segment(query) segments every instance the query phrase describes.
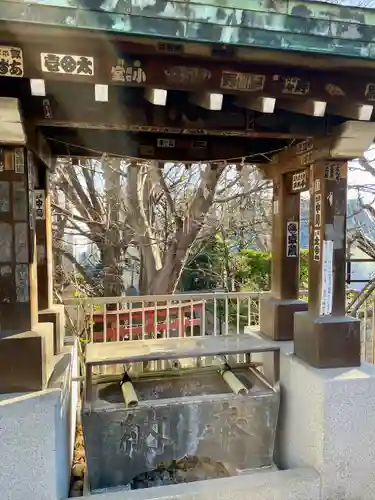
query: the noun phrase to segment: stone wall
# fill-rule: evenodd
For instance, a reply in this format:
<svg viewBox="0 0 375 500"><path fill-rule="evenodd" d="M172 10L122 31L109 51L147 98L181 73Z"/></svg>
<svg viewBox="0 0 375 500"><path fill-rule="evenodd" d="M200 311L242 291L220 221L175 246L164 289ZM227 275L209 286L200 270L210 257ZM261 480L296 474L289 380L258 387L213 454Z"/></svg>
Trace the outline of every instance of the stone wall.
<svg viewBox="0 0 375 500"><path fill-rule="evenodd" d="M26 394L9 394L0 396L0 461L1 465L0 476L0 485L1 497L13 500L60 500L68 495L76 418L77 398L77 387L72 386L72 374L76 375L76 364L77 359L76 346L65 347L63 354L58 357L55 370L48 389Z"/></svg>
<svg viewBox="0 0 375 500"><path fill-rule="evenodd" d="M319 475L312 469L298 469L291 471L259 472L249 475L221 479L217 479L192 483L130 491L121 491L104 493L90 496L90 500L184 500L305 500L318 500L320 493L320 482Z"/></svg>

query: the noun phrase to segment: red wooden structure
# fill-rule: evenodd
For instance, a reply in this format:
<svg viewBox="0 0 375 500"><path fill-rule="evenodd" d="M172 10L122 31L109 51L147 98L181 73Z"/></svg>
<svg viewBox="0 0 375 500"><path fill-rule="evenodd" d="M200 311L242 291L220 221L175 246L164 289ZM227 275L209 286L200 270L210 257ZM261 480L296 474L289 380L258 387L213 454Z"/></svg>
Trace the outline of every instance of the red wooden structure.
<svg viewBox="0 0 375 500"><path fill-rule="evenodd" d="M140 308L130 308L117 311L98 311L88 316L93 320L94 324L93 340L96 342L140 339L144 338L153 338L159 336L166 336L174 330L177 330L179 336L185 336L185 332L194 327L201 326L201 318L203 307L203 302L190 302L182 304L174 304L171 306L155 306Z"/></svg>

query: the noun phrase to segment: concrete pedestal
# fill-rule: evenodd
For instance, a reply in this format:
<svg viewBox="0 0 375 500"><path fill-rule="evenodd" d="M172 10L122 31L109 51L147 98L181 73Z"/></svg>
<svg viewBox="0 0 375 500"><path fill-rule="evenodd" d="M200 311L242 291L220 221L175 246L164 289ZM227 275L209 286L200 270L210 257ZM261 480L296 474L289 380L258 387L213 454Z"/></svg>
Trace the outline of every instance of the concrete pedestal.
<svg viewBox="0 0 375 500"><path fill-rule="evenodd" d="M375 493L375 366L364 364L358 368L331 369L319 370L309 366L292 354L283 354L281 358L281 386L282 390L281 409L277 445L277 457L281 466L287 468L310 466L319 472L321 477L321 500L374 500Z"/></svg>
<svg viewBox="0 0 375 500"><path fill-rule="evenodd" d="M53 326L50 322L36 325L33 331L28 331L4 337L0 339L0 393L24 392L45 389L49 380L54 366L53 351Z"/></svg>
<svg viewBox="0 0 375 500"><path fill-rule="evenodd" d="M301 311L307 311L308 303L301 300L283 300L270 297L260 298L260 331L266 336L274 340L286 341L293 339L294 317L294 313Z"/></svg>
<svg viewBox="0 0 375 500"><path fill-rule="evenodd" d="M75 345L65 349L64 354L54 357L55 365L48 388L44 390L25 394L12 394L0 395L0 491L2 500L61 500L68 497L76 420L76 413L78 390L77 383L72 381L72 376L77 376L77 350Z"/></svg>
<svg viewBox="0 0 375 500"><path fill-rule="evenodd" d="M58 354L61 353L64 344L65 330L65 319L64 306L60 304L54 304L51 308L40 310L38 315L38 319L40 323L52 323L54 331L54 354Z"/></svg>
<svg viewBox="0 0 375 500"><path fill-rule="evenodd" d="M308 365L294 354L294 342L278 343L281 352L280 363L281 405L276 444L275 464L284 469L294 469L304 467L312 467L321 475L321 500L374 500L375 493L375 366L365 363L358 367L351 368L317 369ZM265 354L261 360L257 356L253 361L263 361L266 374L271 368L271 358ZM248 327L244 332L261 338L260 333Z"/></svg>
<svg viewBox="0 0 375 500"><path fill-rule="evenodd" d="M347 316L325 316L315 317L306 312L297 312L294 317L294 351L297 356L305 361L310 365L319 368L355 367L360 365L361 361L360 356L361 350L360 327L360 322L355 318Z"/></svg>

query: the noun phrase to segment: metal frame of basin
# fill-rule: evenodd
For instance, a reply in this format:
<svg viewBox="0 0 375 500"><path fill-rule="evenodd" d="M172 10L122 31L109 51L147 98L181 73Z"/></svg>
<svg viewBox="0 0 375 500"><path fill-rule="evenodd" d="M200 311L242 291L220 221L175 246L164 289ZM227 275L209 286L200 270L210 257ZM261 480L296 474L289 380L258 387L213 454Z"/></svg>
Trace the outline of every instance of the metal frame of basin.
<svg viewBox="0 0 375 500"><path fill-rule="evenodd" d="M82 417L87 461L88 481L91 491L116 488L127 485L138 475L154 470L162 464L192 456L203 457L224 465L230 475L273 466L274 445L280 398L278 379L279 363L279 348L266 341L259 340L246 335L135 341L88 345L86 355L86 393ZM111 364L124 364L128 371L135 363L159 361L158 370L131 374L132 389L136 395L135 406L125 406L119 381L102 378L99 384L92 375L93 367ZM251 353L269 352L273 358L274 380L266 380L259 366L251 362ZM181 368L185 358L201 360L195 367ZM181 360L177 369L171 369L170 360Z"/></svg>

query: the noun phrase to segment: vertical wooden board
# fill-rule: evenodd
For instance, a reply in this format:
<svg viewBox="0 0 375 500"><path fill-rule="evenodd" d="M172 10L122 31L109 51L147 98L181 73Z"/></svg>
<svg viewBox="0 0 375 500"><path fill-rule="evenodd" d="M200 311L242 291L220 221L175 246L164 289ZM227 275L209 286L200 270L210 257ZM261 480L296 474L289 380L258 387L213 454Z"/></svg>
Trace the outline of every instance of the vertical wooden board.
<svg viewBox="0 0 375 500"><path fill-rule="evenodd" d="M24 148L16 148L14 151L14 157L15 173L18 174L24 174L25 170L25 165Z"/></svg>
<svg viewBox="0 0 375 500"><path fill-rule="evenodd" d="M27 221L28 216L27 201L27 194L26 187L24 182L12 182L13 190L13 215L14 221Z"/></svg>
<svg viewBox="0 0 375 500"><path fill-rule="evenodd" d="M10 264L2 264L0 267L0 303L5 303L5 304L14 302L13 291L14 293L14 280L13 269Z"/></svg>
<svg viewBox="0 0 375 500"><path fill-rule="evenodd" d="M15 255L17 263L28 263L29 259L28 239L29 239L28 225L27 222L15 223Z"/></svg>
<svg viewBox="0 0 375 500"><path fill-rule="evenodd" d="M0 263L8 263L12 262L13 258L13 251L12 253L13 245L13 229L11 223L0 222Z"/></svg>
<svg viewBox="0 0 375 500"><path fill-rule="evenodd" d="M6 181L1 181L0 184L0 213L8 213L10 210L10 183Z"/></svg>
<svg viewBox="0 0 375 500"><path fill-rule="evenodd" d="M37 244L37 263L38 265L42 265L46 263L46 250L44 242L40 242L42 243Z"/></svg>
<svg viewBox="0 0 375 500"><path fill-rule="evenodd" d="M16 294L16 298L17 302L24 303L29 301L29 273L28 264L18 264L15 268L15 274Z"/></svg>

